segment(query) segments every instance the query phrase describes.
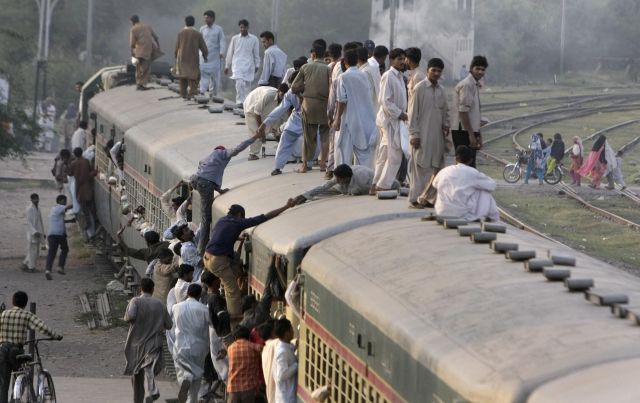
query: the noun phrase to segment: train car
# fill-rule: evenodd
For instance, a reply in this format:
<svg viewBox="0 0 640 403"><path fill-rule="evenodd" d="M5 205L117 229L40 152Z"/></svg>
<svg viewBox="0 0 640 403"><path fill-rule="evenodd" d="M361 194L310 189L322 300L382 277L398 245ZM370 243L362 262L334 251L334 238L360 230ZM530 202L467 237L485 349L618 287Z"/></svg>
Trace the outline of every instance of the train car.
<svg viewBox="0 0 640 403"><path fill-rule="evenodd" d="M472 243L455 230L448 230L434 223L405 218L360 227L329 238L313 246L302 261L303 289L299 353L298 398L310 402L312 390L331 384L331 402L603 402L640 401L640 390L630 378L640 374L640 329L631 322L613 317L609 309L587 301L583 292L569 292L562 282L549 282L542 274L525 271L522 263L512 262L483 244ZM506 234L498 234L498 240L518 244L520 250L532 250L545 259L548 254L576 257L577 266L569 267L571 278L589 278L594 280L592 300L602 304L612 292L626 294L631 304L640 302L640 283L638 279L609 265L563 246L509 226Z"/></svg>

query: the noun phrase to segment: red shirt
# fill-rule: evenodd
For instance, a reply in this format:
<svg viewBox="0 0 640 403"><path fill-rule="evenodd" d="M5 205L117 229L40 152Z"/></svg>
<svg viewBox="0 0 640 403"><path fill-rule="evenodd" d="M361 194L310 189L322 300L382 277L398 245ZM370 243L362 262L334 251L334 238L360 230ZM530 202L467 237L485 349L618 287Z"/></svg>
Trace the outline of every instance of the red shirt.
<svg viewBox="0 0 640 403"><path fill-rule="evenodd" d="M228 349L228 357L229 363L227 387L227 392L241 392L254 389L265 382L262 378L261 357L261 351L263 347L244 339L238 339Z"/></svg>

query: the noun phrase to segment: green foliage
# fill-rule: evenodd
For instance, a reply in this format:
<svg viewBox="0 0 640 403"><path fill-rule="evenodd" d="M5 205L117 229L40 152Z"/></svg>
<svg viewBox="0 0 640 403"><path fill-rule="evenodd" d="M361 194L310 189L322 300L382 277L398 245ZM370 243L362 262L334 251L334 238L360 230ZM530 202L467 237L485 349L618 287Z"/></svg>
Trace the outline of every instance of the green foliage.
<svg viewBox="0 0 640 403"><path fill-rule="evenodd" d="M23 110L7 105L0 104L0 160L9 157L20 157L24 155L31 144L35 142L39 133L39 128Z"/></svg>

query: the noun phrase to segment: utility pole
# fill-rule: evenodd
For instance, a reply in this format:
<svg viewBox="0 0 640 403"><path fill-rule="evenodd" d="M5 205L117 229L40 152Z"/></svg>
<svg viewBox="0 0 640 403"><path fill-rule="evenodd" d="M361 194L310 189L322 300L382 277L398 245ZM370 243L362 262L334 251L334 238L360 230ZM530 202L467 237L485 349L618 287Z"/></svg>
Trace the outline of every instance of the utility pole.
<svg viewBox="0 0 640 403"><path fill-rule="evenodd" d="M94 0L88 0L88 9L87 24L86 47L85 64L88 68L92 65L93 57L92 51L93 33L93 24L94 4Z"/></svg>
<svg viewBox="0 0 640 403"><path fill-rule="evenodd" d="M560 74L563 74L564 70L565 58L565 16L566 4L566 0L562 0L561 22L561 26L560 49Z"/></svg>
<svg viewBox="0 0 640 403"><path fill-rule="evenodd" d="M42 87L42 99L46 97L47 78L46 73L50 41L50 37L51 19L53 11L59 0L35 0L38 7L39 15L38 51L36 61L35 93L34 96L34 105L32 117L35 121L40 91L40 87Z"/></svg>
<svg viewBox="0 0 640 403"><path fill-rule="evenodd" d="M277 36L279 25L279 18L280 0L272 0L272 5L271 26L271 30L272 32L276 37L277 40L278 34Z"/></svg>
<svg viewBox="0 0 640 403"><path fill-rule="evenodd" d="M397 12L398 4L398 0L390 0L390 31L389 48L390 50L394 48L395 36L396 26Z"/></svg>

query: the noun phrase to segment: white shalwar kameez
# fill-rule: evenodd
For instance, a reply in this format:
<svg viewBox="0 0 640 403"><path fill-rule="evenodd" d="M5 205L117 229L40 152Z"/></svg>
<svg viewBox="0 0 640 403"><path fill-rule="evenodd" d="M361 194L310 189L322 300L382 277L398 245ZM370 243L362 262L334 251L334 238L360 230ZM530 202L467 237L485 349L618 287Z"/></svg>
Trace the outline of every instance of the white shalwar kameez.
<svg viewBox="0 0 640 403"><path fill-rule="evenodd" d="M494 221L499 221L499 214L496 203L491 194L496 188L496 182L476 169L461 163L443 168L436 176L432 184L437 190L437 196L435 204L435 213L438 215L459 217L470 221L483 220L488 218Z"/></svg>
<svg viewBox="0 0 640 403"><path fill-rule="evenodd" d="M44 228L40 210L31 202L26 211L27 220L26 241L27 239L26 254L23 264L27 266L27 269L35 270L37 257L38 257L41 243L44 239Z"/></svg>
<svg viewBox="0 0 640 403"><path fill-rule="evenodd" d="M228 49L226 61L226 68L231 68L232 74L231 79L236 81L236 104L243 104L250 90L251 84L253 82L256 69L260 67L259 48L259 42L257 37L251 33L244 36L237 34L231 40Z"/></svg>
<svg viewBox="0 0 640 403"><path fill-rule="evenodd" d="M200 52L200 70L201 74L200 83L200 93L204 95L206 91L210 91L210 95L217 95L220 88L221 70L221 62L226 46L226 41L224 33L221 27L215 23L210 26L206 25L200 26L200 31L205 41L208 51L208 58L206 63Z"/></svg>
<svg viewBox="0 0 640 403"><path fill-rule="evenodd" d="M209 328L210 322L206 306L191 297L186 300L173 306L173 318L175 325L175 341L173 349L175 354L176 376L180 385L185 381L190 381L189 398L191 403L197 403L201 380L204 373L204 367L206 356L209 352Z"/></svg>
<svg viewBox="0 0 640 403"><path fill-rule="evenodd" d="M371 96L371 90L367 76L356 67L351 67L337 78L337 102L347 104L341 118L340 132L336 132L334 143L334 151L335 165L346 164L351 165L355 153L355 165L369 166L370 162L375 151L376 137L375 113Z"/></svg>
<svg viewBox="0 0 640 403"><path fill-rule="evenodd" d="M380 86L379 107L376 123L382 130L382 136L377 154L374 180L378 187L384 189L390 189L401 165L403 153L401 146L401 123L404 124L399 118L402 113L406 113L407 109L407 92L402 73L392 66L382 77Z"/></svg>

